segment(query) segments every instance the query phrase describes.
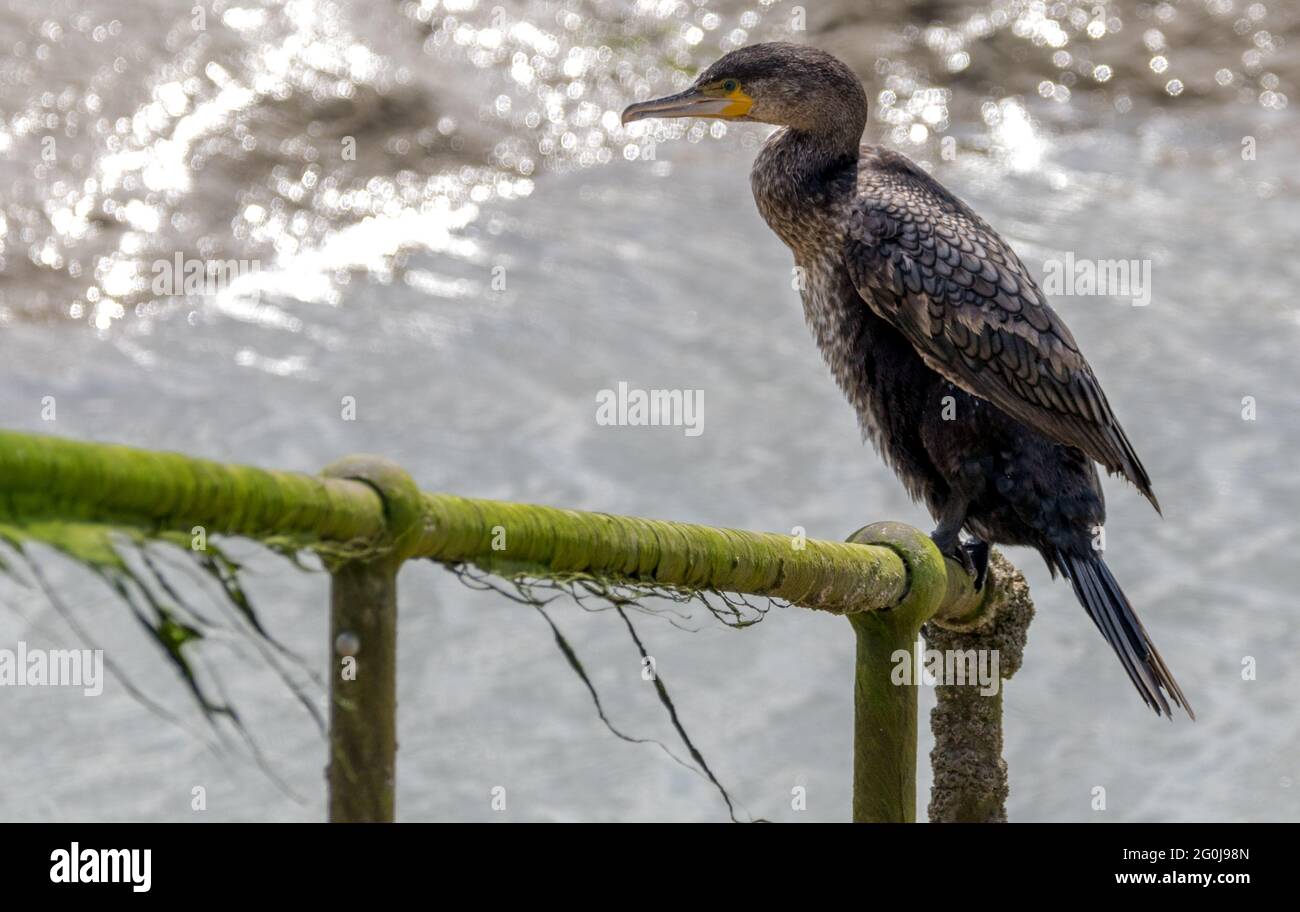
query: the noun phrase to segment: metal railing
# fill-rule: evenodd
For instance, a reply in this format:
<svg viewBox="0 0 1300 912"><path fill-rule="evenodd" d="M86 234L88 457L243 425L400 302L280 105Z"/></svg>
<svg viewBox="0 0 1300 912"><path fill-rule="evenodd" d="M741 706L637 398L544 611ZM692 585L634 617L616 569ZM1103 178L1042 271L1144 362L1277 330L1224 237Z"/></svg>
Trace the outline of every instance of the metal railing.
<svg viewBox="0 0 1300 912"><path fill-rule="evenodd" d="M617 583L776 598L801 607L845 615L857 636L852 819L867 822L912 822L916 812L917 687L893 682L897 652L912 652L923 624L953 648L970 648L976 641L1002 649L1002 677L1016 669L1031 609L1020 574L995 554L988 585L976 594L964 569L943 558L927 536L901 523L879 523L862 528L843 543L421 492L403 468L376 456L349 457L327 467L321 476L258 469L135 448L0 431L0 523L87 522L154 532L193 532L237 536L320 553L331 575L331 653L345 643L358 672L347 677L331 669L328 784L331 821L392 821L396 750L396 577L404 561L417 558L470 564L503 577L563 578L581 575ZM1005 820L1006 772L1001 756L1001 694L977 696L971 685L938 687L931 820Z"/></svg>

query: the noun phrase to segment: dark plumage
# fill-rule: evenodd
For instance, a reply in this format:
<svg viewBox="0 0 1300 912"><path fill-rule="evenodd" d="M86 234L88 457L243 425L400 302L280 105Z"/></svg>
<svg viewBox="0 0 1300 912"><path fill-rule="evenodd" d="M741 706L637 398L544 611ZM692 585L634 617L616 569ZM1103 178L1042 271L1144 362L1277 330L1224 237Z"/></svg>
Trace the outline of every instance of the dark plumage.
<svg viewBox="0 0 1300 912"><path fill-rule="evenodd" d="M753 165L751 183L761 215L792 251L804 278L804 314L837 381L857 412L862 429L914 498L923 500L936 520L935 542L982 577L989 543L1031 546L1071 581L1076 596L1115 652L1141 696L1158 713L1171 714L1169 701L1192 710L1102 558L1093 537L1105 518L1104 500L1094 461L1129 480L1159 509L1150 481L1078 345L1011 248L982 219L901 153L860 143L867 116L866 95L853 71L827 53L790 44L774 43L745 47L722 57L681 94L629 107L624 122L651 116L703 116L777 124ZM958 540L963 529L975 538L964 547Z"/></svg>

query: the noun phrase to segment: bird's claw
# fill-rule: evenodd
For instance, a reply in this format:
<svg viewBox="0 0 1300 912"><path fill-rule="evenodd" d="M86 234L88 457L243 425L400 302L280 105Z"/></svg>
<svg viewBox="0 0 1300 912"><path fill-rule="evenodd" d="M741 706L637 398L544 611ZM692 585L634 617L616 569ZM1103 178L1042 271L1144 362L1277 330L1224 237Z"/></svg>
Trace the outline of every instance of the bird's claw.
<svg viewBox="0 0 1300 912"><path fill-rule="evenodd" d="M970 564L964 564L974 577L974 588L977 593L982 590L987 578L990 550L989 543L976 539L965 543L960 547Z"/></svg>
<svg viewBox="0 0 1300 912"><path fill-rule="evenodd" d="M977 539L966 542L956 542L950 543L935 539L945 557L952 557L973 579L974 590L978 592L982 590L987 577L990 547L988 543Z"/></svg>

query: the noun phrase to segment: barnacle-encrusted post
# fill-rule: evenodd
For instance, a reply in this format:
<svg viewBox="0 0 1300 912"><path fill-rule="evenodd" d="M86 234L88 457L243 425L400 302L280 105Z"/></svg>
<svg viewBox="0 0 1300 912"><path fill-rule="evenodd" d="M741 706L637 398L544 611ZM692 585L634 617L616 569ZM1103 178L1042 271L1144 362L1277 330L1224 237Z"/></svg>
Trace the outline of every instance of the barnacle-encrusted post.
<svg viewBox="0 0 1300 912"><path fill-rule="evenodd" d="M394 814L396 743L396 685L397 573L418 539L423 522L420 493L411 477L399 466L376 456L353 456L330 465L323 474L328 477L352 479L372 486L383 503L388 534L353 556L330 561L331 581L330 649L333 657L330 684L329 759L327 772L330 822L393 822Z"/></svg>
<svg viewBox="0 0 1300 912"><path fill-rule="evenodd" d="M936 688L937 703L930 716L935 745L930 756L934 775L928 814L931 822L1007 822L1005 802L1009 791L1006 762L1003 758L1002 687L987 695L977 682L958 684L946 680ZM1025 577L995 550L991 556L986 610L974 617L961 619L935 618L922 628L930 650L966 652L973 650L997 656L1000 679L1007 680L1020 668L1033 607Z"/></svg>

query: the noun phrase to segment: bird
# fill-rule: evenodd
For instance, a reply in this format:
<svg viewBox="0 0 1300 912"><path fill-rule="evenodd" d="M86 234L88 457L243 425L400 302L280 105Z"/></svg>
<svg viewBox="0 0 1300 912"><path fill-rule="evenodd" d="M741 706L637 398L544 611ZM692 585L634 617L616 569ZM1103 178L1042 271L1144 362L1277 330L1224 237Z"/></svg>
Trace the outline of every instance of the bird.
<svg viewBox="0 0 1300 912"><path fill-rule="evenodd" d="M1097 466L1128 481L1160 512L1151 480L1078 344L1013 249L988 223L920 166L896 150L863 142L869 108L864 86L853 70L833 55L808 45L769 41L736 48L709 65L684 92L627 106L620 119L624 125L648 118L708 118L775 125L754 159L750 182L759 214L793 254L805 318L834 378L855 410L864 436L938 524L931 536L941 552L959 561L983 587L990 545L1027 546L1039 551L1053 578L1063 574L1149 708L1172 719L1171 702L1195 719L1193 710L1103 557L1105 502Z"/></svg>

